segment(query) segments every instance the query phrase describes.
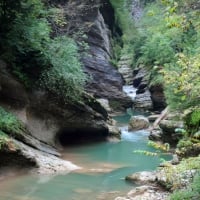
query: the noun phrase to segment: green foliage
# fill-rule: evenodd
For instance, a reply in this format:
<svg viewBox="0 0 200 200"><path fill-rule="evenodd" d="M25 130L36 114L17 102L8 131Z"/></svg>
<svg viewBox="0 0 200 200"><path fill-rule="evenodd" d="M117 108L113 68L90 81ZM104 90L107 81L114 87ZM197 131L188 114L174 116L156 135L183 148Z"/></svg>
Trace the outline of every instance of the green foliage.
<svg viewBox="0 0 200 200"><path fill-rule="evenodd" d="M121 37L122 42L120 40L120 38L116 38L116 41L113 41L114 57L114 59L119 60L120 56L127 55L131 58L133 59L134 55L135 55L134 50L135 49L134 47L136 43L137 37L138 36L136 27L135 26L134 21L131 15L131 12L128 5L131 3L127 1L129 0L110 0L111 3L115 11L116 24L117 23L118 24L122 31L122 39ZM123 44L119 44L121 45L118 44L121 43Z"/></svg>
<svg viewBox="0 0 200 200"><path fill-rule="evenodd" d="M171 61L174 57L174 51L171 45L171 43L170 38L167 38L166 36L161 33L156 33L149 37L147 38L144 45L141 47L141 51L142 57L137 61L140 63L141 63L149 65L157 64L158 65L162 65L162 64L171 62Z"/></svg>
<svg viewBox="0 0 200 200"><path fill-rule="evenodd" d="M198 132L200 127L200 109L198 108L194 108L192 109L191 109L189 113L185 116L185 122L187 129L188 129L191 136L195 136L193 134L197 133ZM197 134L196 135L195 137L197 137Z"/></svg>
<svg viewBox="0 0 200 200"><path fill-rule="evenodd" d="M199 55L188 57L183 54L179 54L178 56L178 60L176 63L168 65L163 71L165 83L166 85L165 90L167 98L168 103L171 107L172 108L181 109L185 109L194 106L199 105L199 101L200 99L199 95L200 85L199 71L200 67L199 62L200 64L200 59Z"/></svg>
<svg viewBox="0 0 200 200"><path fill-rule="evenodd" d="M136 150L132 153L137 153L148 156L158 156L158 153L148 151L140 150Z"/></svg>
<svg viewBox="0 0 200 200"><path fill-rule="evenodd" d="M173 165L169 164L165 167L162 170L162 172L166 178L166 182L165 180L164 185L165 186L172 191L177 190L187 186L185 185L189 182L191 182L195 174L196 171L197 173L200 169L200 157L193 157L189 158L181 160L180 164L176 165Z"/></svg>
<svg viewBox="0 0 200 200"><path fill-rule="evenodd" d="M53 93L58 95L66 100L70 100L77 101L80 97L82 93L84 82L85 84L86 77L82 70L80 61L79 60L79 56L77 46L73 40L69 38L65 37L57 37L48 45L45 54L46 59L50 62L51 66L48 70L44 70L41 77L41 86Z"/></svg>
<svg viewBox="0 0 200 200"><path fill-rule="evenodd" d="M196 1L191 2L187 0L178 1L172 0L165 0L161 1L155 1L146 5L142 19L138 26L138 30L140 37L139 41L140 47L135 51L137 60L137 64L143 63L150 69L151 75L151 85L164 83L165 87L165 95L169 106L173 109L180 109L180 110L199 105L200 96L199 98L200 82L199 74L200 66L200 47L199 49L200 41L200 24L199 11L195 9Z"/></svg>
<svg viewBox="0 0 200 200"><path fill-rule="evenodd" d="M49 22L53 25L60 27L64 26L66 23L63 9L46 7L42 0L21 0L13 4L17 6L12 6L13 1L7 2L4 4L0 2L0 20L5 27L7 27L8 31L3 33L4 36L2 42L0 39L0 43L2 47L0 54L1 54L0 58L5 60L12 68L12 72L28 87L33 85L32 83L38 82L39 79L41 87L58 96L65 98L65 100L72 100L74 101L80 99L85 81L86 77L82 70L82 67L80 63L78 50L75 42L67 37L62 37L57 34L55 38L52 38L52 29ZM3 19L7 17L12 14L12 25L4 24ZM85 44L81 44L80 47L85 48ZM34 84L37 88L39 86Z"/></svg>
<svg viewBox="0 0 200 200"><path fill-rule="evenodd" d="M170 147L169 143L167 143L163 144L151 141L150 142L149 140L148 145L160 151L162 151L169 152L170 148Z"/></svg>
<svg viewBox="0 0 200 200"><path fill-rule="evenodd" d="M10 139L4 132L0 130L0 150L4 148L8 143L10 140Z"/></svg>
<svg viewBox="0 0 200 200"><path fill-rule="evenodd" d="M178 142L177 147L180 149L191 147L192 147L193 144L192 141L187 138L186 139L182 139Z"/></svg>
<svg viewBox="0 0 200 200"><path fill-rule="evenodd" d="M157 151L155 152L148 151L142 150L136 150L132 153L136 153L148 156L160 157L162 155L168 152L169 152L170 148L170 145L167 143L163 144L154 142L153 141L149 141L148 144L148 146L152 147ZM166 160L161 157L160 160L162 162L163 162Z"/></svg>
<svg viewBox="0 0 200 200"><path fill-rule="evenodd" d="M198 173L197 173L194 178L193 182L192 183L188 188L187 186L187 189L175 191L170 197L170 200L189 200L193 199L195 200L200 199L200 174Z"/></svg>
<svg viewBox="0 0 200 200"><path fill-rule="evenodd" d="M25 127L22 125L21 121L20 121L12 114L8 112L4 109L1 106L0 109L0 131L3 132L4 132L9 135L14 136L19 135L19 136L24 133Z"/></svg>

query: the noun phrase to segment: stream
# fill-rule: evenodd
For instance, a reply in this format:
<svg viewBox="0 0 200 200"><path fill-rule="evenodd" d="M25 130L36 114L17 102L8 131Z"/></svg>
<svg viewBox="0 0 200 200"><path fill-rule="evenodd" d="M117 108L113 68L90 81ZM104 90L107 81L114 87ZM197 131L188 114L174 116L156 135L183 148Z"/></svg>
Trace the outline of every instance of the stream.
<svg viewBox="0 0 200 200"><path fill-rule="evenodd" d="M127 112L114 117L117 121L122 133L122 137L121 141L117 142L106 141L93 143L83 144L75 146L67 147L63 150L63 158L71 161L82 168L79 170L68 174L56 175L43 175L31 173L22 173L14 175L0 181L0 200L96 200L113 200L118 196L123 196L135 186L129 183L124 180L124 177L135 172L147 170L151 171L156 169L160 162L160 157L150 157L132 152L136 150L156 151L147 145L148 139L148 132L144 130L133 132L128 132L127 124L131 115L138 115L129 109ZM169 160L171 156L165 156L164 159Z"/></svg>

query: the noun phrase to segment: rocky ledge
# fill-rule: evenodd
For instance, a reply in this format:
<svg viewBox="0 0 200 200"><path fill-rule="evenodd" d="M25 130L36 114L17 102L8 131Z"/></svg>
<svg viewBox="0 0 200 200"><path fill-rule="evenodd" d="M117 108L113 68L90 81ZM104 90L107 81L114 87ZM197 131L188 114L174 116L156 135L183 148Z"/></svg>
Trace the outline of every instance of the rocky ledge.
<svg viewBox="0 0 200 200"><path fill-rule="evenodd" d="M158 187L146 185L142 185L144 186L137 187L132 190L128 193L126 197L118 197L114 199L116 200L167 200L169 195L169 193L168 192L160 191L162 190Z"/></svg>
<svg viewBox="0 0 200 200"><path fill-rule="evenodd" d="M17 140L13 139L11 139L9 143L9 147L3 150L2 149L0 153L1 159L0 168L3 167L7 167L26 168L31 169L41 174L50 174L59 173L65 174L70 172L71 171L76 170L81 168L68 161L62 159L52 154L42 151L39 150L29 146ZM11 147L12 144L12 149Z"/></svg>
<svg viewBox="0 0 200 200"><path fill-rule="evenodd" d="M192 157L194 158L183 159L180 163L173 160L168 162L163 163L158 170L151 172L147 171L139 172L133 174L126 177L126 181L128 181L139 186L130 191L125 197L118 197L114 200L168 200L170 193L178 189L182 189L186 188L193 179L196 173L198 172L200 164L200 157Z"/></svg>
<svg viewBox="0 0 200 200"><path fill-rule="evenodd" d="M115 123L109 118L106 108L92 96L86 93L84 94L82 102L75 103L71 102L67 103L55 95L47 93L46 91L36 90L27 91L23 86L9 71L5 63L0 62L0 107L19 121L23 128L19 130L19 134L13 129L7 129L5 126L0 128L11 140L15 148L9 148L5 151L0 151L1 156L0 167L5 166L9 163L23 167L26 165L30 167L37 167L40 173L66 172L78 168L75 165L59 158L60 154L57 152L56 148L86 140L86 141L90 140L94 141L99 140L104 140L111 135L120 136L119 130L115 127ZM18 157L21 162L18 163L14 162Z"/></svg>

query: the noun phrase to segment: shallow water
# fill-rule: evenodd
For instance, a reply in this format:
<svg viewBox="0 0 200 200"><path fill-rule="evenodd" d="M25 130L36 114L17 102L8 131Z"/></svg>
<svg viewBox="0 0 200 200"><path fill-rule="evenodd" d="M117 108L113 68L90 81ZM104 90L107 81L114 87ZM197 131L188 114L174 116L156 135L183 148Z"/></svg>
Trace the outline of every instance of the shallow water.
<svg viewBox="0 0 200 200"><path fill-rule="evenodd" d="M64 175L49 176L30 174L26 174L12 177L8 179L1 181L0 186L0 200L93 200L97 199L102 200L109 200L113 199L117 196L123 195L133 187L134 185L127 183L124 179L125 176L137 171L148 170L154 170L158 165L160 161L160 157L149 157L133 153L134 150L154 150L150 147L147 146L147 140L148 132L144 131L132 132L128 132L127 128L124 124L129 119L130 115L123 115L116 118L119 122L119 126L121 126L122 134L122 140L116 143L110 142L99 142L65 148L63 152L63 158L67 159L71 161L82 168L81 170ZM164 158L169 159L169 156Z"/></svg>

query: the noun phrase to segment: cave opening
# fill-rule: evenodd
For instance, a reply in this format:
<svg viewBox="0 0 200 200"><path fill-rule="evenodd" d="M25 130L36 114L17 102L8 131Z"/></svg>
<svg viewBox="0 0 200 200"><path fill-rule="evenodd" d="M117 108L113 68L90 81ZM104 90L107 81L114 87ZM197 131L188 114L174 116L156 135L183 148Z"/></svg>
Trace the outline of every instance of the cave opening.
<svg viewBox="0 0 200 200"><path fill-rule="evenodd" d="M61 129L60 129L56 136L56 142L60 145L64 147L67 146L83 144L88 143L102 141L104 141L108 135L108 131L109 130L105 129L98 130L94 128L63 128Z"/></svg>

